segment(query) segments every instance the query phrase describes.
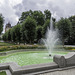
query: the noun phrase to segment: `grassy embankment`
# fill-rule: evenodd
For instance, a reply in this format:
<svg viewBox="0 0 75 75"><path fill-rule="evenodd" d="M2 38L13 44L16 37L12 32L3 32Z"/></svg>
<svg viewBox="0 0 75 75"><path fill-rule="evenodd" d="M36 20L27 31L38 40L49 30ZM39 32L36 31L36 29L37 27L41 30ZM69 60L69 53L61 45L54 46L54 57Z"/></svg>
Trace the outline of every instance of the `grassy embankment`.
<svg viewBox="0 0 75 75"><path fill-rule="evenodd" d="M16 50L27 49L43 49L47 48L43 45L27 45L29 44L25 45L21 44L22 45L17 45L10 43L8 43L0 42L0 52L8 51L12 50ZM74 52L75 48L75 47L64 47L60 46L56 48L62 48L66 50L73 50Z"/></svg>

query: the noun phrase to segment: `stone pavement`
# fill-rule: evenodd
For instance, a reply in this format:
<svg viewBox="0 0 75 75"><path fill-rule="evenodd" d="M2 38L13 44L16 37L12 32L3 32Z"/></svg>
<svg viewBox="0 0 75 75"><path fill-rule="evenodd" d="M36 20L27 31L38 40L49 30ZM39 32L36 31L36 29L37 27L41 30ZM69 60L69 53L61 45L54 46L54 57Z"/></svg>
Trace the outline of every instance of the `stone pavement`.
<svg viewBox="0 0 75 75"><path fill-rule="evenodd" d="M39 74L42 75L75 75L75 68L66 70L59 71L51 72L43 74Z"/></svg>
<svg viewBox="0 0 75 75"><path fill-rule="evenodd" d="M9 70L5 70L7 75L12 75L10 71Z"/></svg>

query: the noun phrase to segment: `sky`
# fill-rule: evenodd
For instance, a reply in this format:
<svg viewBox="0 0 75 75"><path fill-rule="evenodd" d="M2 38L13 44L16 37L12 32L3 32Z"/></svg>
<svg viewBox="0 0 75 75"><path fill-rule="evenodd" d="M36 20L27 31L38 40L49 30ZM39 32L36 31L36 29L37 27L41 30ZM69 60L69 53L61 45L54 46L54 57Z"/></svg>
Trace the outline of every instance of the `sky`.
<svg viewBox="0 0 75 75"><path fill-rule="evenodd" d="M68 17L74 15L75 15L75 0L0 0L0 13L2 13L2 16L3 14L5 20L4 25L4 27L6 23L10 22L12 26L17 25L15 24L19 21L18 20L20 17L22 13L22 12L30 10L30 9L34 11L35 10L39 10L44 11L46 9L50 10L52 14L56 19L57 20L58 20L62 17L65 17L63 18Z"/></svg>

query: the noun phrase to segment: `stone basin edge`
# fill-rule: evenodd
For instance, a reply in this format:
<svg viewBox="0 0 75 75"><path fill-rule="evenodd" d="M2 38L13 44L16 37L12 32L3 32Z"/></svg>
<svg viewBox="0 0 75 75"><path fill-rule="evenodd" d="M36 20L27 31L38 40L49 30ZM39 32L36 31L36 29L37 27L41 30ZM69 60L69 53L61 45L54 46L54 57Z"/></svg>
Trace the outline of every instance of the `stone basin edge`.
<svg viewBox="0 0 75 75"><path fill-rule="evenodd" d="M75 66L72 66L61 68L57 65L59 64L57 64L54 62L50 63L38 64L34 65L22 66L22 67L18 65L17 64L17 63L12 62L10 63L0 63L0 70L7 70L8 69L11 73L11 75L37 75L50 72L58 71L70 69L75 68Z"/></svg>

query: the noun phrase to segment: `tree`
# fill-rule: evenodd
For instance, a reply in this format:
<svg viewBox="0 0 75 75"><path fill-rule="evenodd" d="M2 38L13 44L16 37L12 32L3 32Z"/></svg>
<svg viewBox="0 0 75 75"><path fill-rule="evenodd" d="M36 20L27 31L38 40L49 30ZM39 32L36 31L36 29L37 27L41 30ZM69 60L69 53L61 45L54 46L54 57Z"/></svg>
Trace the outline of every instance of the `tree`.
<svg viewBox="0 0 75 75"><path fill-rule="evenodd" d="M24 44L25 46L26 40L26 36L25 25L25 20L22 24L21 29L21 35L22 41Z"/></svg>
<svg viewBox="0 0 75 75"><path fill-rule="evenodd" d="M59 30L59 34L60 33L62 38L61 39L63 43L63 46L64 44L68 39L70 37L70 33L71 23L69 20L70 19L64 18L66 19L62 18L57 22L57 26Z"/></svg>
<svg viewBox="0 0 75 75"><path fill-rule="evenodd" d="M3 26L4 20L2 14L0 14L0 35L3 30Z"/></svg>
<svg viewBox="0 0 75 75"><path fill-rule="evenodd" d="M44 12L45 18L45 22L46 20L51 18L51 12L49 10L45 10Z"/></svg>
<svg viewBox="0 0 75 75"><path fill-rule="evenodd" d="M19 20L19 23L23 23L23 21L25 21L28 16L32 17L33 15L33 11L32 10L28 10L30 11L22 12L22 14Z"/></svg>
<svg viewBox="0 0 75 75"><path fill-rule="evenodd" d="M70 18L69 16L69 19L72 24L73 27L75 24L75 16L71 16Z"/></svg>
<svg viewBox="0 0 75 75"><path fill-rule="evenodd" d="M11 30L11 41L14 42L16 41L15 29L15 25Z"/></svg>
<svg viewBox="0 0 75 75"><path fill-rule="evenodd" d="M34 11L33 13L33 17L36 21L37 25L42 25L40 26L44 25L44 14L40 11Z"/></svg>
<svg viewBox="0 0 75 75"><path fill-rule="evenodd" d="M47 29L50 25L50 20L48 18L45 22L45 24L44 24L42 32L43 36L44 37L46 33Z"/></svg>
<svg viewBox="0 0 75 75"><path fill-rule="evenodd" d="M5 41L7 41L6 34L7 33L3 34L2 39Z"/></svg>
<svg viewBox="0 0 75 75"><path fill-rule="evenodd" d="M22 29L24 28L23 34L24 34L27 43L34 43L34 40L36 36L36 21L35 20L29 16L27 17L27 19L25 20L22 25L23 25L22 27L23 27ZM25 34L24 33L25 33ZM24 37L23 38L24 38Z"/></svg>
<svg viewBox="0 0 75 75"><path fill-rule="evenodd" d="M11 41L11 30L10 28L7 32L7 41Z"/></svg>
<svg viewBox="0 0 75 75"><path fill-rule="evenodd" d="M19 24L15 26L15 31L16 43L17 41L20 45L21 39L21 25Z"/></svg>
<svg viewBox="0 0 75 75"><path fill-rule="evenodd" d="M12 41L17 43L17 41L20 45L21 39L21 25L19 24L17 25L15 25L11 30L11 37Z"/></svg>
<svg viewBox="0 0 75 75"><path fill-rule="evenodd" d="M70 42L71 44L75 44L75 15L73 16L72 16L68 18L70 21L72 25L71 28L72 26L71 30L70 34L71 32L70 38Z"/></svg>
<svg viewBox="0 0 75 75"><path fill-rule="evenodd" d="M28 10L30 11L23 12L20 18L18 23L23 23L23 21L25 21L28 16L29 16L35 19L37 24L38 25L42 25L40 26L44 25L44 23L45 19L43 18L45 18L43 13L40 11L36 11Z"/></svg>
<svg viewBox="0 0 75 75"><path fill-rule="evenodd" d="M42 26L37 26L36 28L37 38L37 43L42 37Z"/></svg>

